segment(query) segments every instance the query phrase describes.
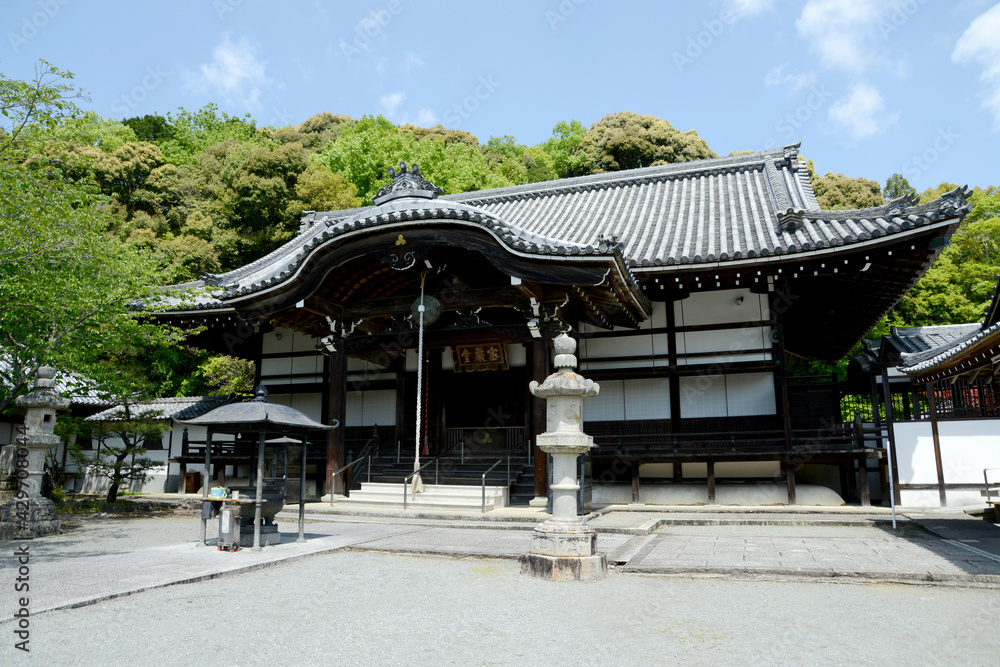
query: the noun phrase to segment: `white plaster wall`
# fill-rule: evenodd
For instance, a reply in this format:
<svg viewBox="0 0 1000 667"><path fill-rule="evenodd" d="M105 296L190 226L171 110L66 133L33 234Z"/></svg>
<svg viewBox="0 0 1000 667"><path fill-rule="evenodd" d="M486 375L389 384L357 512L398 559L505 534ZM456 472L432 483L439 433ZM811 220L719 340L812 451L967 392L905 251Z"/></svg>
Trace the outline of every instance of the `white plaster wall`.
<svg viewBox="0 0 1000 667"><path fill-rule="evenodd" d="M939 435L941 442L942 460L946 483L978 483L983 481L983 468L1000 468L1000 420L946 421L939 422Z"/></svg>
<svg viewBox="0 0 1000 667"><path fill-rule="evenodd" d="M748 288L694 293L686 299L674 303L676 323L680 326L691 326L743 322L766 320L770 317L765 294L753 294ZM737 305L737 299L742 296L743 302Z"/></svg>
<svg viewBox="0 0 1000 667"><path fill-rule="evenodd" d="M773 377L772 373L748 373L743 374L686 376L679 378L681 413L682 418L701 418L776 414L776 402L774 390Z"/></svg>
<svg viewBox="0 0 1000 667"><path fill-rule="evenodd" d="M584 421L601 421L663 419L670 417L669 381L664 378L615 380L601 382L599 396L584 400Z"/></svg>
<svg viewBox="0 0 1000 667"><path fill-rule="evenodd" d="M268 401L277 404L288 406L300 411L310 418L316 421L320 421L322 414L322 394L318 393L291 394L268 395Z"/></svg>
<svg viewBox="0 0 1000 667"><path fill-rule="evenodd" d="M373 391L349 391L347 396L346 417L346 426L384 426L395 425L396 392L392 390L375 390Z"/></svg>
<svg viewBox="0 0 1000 667"><path fill-rule="evenodd" d="M526 366L526 350L523 344L509 344L505 346L509 367L513 368ZM449 349L448 354L451 354Z"/></svg>

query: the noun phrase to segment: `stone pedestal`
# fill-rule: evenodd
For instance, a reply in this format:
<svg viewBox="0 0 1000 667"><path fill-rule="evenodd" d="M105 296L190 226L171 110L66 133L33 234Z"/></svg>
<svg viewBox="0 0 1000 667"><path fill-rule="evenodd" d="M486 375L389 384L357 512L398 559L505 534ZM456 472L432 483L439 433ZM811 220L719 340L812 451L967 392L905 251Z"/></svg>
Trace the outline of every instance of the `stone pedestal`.
<svg viewBox="0 0 1000 667"><path fill-rule="evenodd" d="M61 397L53 388L54 384L55 369L43 366L39 371L35 390L17 399L16 404L27 409L24 430L14 441L14 470L17 482L14 497L5 501L0 509L0 539L31 538L60 533L60 522L56 520L53 502L41 496L45 459L47 452L58 444L59 438L54 433L56 411L68 408L70 401Z"/></svg>
<svg viewBox="0 0 1000 667"><path fill-rule="evenodd" d="M592 438L582 432L582 402L584 398L596 396L600 386L572 371L576 364L574 340L563 334L554 341L557 372L551 375L540 385L536 381L529 384L532 394L546 399L547 417L546 432L538 436L537 443L541 450L552 456L552 483L553 505L552 518L538 525L532 534L531 551L520 556L521 573L553 580L591 580L603 578L606 573L606 555L596 552L596 532L577 515L577 458L593 446Z"/></svg>

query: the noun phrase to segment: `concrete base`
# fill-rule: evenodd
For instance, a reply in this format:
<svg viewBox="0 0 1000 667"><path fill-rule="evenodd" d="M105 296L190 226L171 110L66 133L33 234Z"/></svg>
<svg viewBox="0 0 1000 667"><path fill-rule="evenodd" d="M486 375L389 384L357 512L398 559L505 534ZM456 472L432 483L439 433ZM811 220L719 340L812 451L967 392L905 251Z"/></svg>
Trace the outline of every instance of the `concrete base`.
<svg viewBox="0 0 1000 667"><path fill-rule="evenodd" d="M281 537L276 524L261 526L260 533L260 546L268 546L280 544ZM254 533L253 526L241 526L239 545L245 548L254 546Z"/></svg>
<svg viewBox="0 0 1000 667"><path fill-rule="evenodd" d="M0 509L0 540L45 536L61 533L61 522L56 520L54 505L51 500L44 498L33 498L27 501L12 499L5 501Z"/></svg>
<svg viewBox="0 0 1000 667"><path fill-rule="evenodd" d="M548 503L548 498L544 496L539 496L534 498L529 501L529 506L535 508L540 508L547 507Z"/></svg>
<svg viewBox="0 0 1000 667"><path fill-rule="evenodd" d="M593 581L603 579L607 572L607 562L606 555L602 553L579 557L557 556L531 553L522 555L518 558L521 565L521 573L554 581Z"/></svg>

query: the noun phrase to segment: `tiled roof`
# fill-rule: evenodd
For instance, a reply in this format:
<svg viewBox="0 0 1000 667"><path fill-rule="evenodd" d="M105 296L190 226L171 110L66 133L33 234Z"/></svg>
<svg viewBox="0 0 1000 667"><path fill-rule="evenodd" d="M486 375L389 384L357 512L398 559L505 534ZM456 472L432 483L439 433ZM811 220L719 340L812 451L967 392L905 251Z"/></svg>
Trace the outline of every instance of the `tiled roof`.
<svg viewBox="0 0 1000 667"><path fill-rule="evenodd" d="M891 333L887 338L901 354L915 354L948 345L980 329L979 323L968 324L910 327L892 327Z"/></svg>
<svg viewBox="0 0 1000 667"><path fill-rule="evenodd" d="M439 225L441 221L483 227L513 252L544 258L620 257L623 264L638 272L696 267L700 264L785 255L863 242L965 215L969 208L963 187L924 205L905 197L875 208L843 211L819 210L804 164L798 160L798 144L769 151L445 196L433 200L403 196L378 206L327 213L311 213L303 219L300 234L289 243L253 263L224 274L205 276L205 283L220 290L176 310L226 309L226 302L270 288L294 276L310 256L322 248L370 228L398 223Z"/></svg>
<svg viewBox="0 0 1000 667"><path fill-rule="evenodd" d="M152 413L156 419L166 420L171 419L183 420L198 417L232 400L233 396L204 396L200 397L184 397L160 398L134 406L134 414L139 415ZM87 417L87 421L111 421L122 418L124 412L122 406L115 406L96 414Z"/></svg>
<svg viewBox="0 0 1000 667"><path fill-rule="evenodd" d="M1000 334L1000 322L987 327L975 324L961 326L971 326L972 330L965 335L957 338L945 345L922 352L903 356L903 362L899 367L900 371L908 375L919 375L940 367L946 366L948 362L967 350L985 340Z"/></svg>

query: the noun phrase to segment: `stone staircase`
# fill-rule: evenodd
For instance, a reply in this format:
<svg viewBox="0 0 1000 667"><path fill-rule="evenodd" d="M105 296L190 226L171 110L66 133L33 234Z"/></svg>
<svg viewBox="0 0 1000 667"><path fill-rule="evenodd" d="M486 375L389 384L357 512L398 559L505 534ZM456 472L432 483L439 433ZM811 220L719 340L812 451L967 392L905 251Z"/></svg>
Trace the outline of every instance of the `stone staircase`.
<svg viewBox="0 0 1000 667"><path fill-rule="evenodd" d="M508 469L505 461L488 471L505 452L485 452L473 456L447 455L421 472L424 485L424 493L408 496L407 507L460 511L480 510L482 502L482 474L487 473L486 510L512 505L526 505L533 497L533 467L529 466L526 454L511 455L508 487ZM370 477L367 470L359 469L347 498L338 496L337 503L338 507L402 509L402 482L413 470L412 461L397 461L391 454L373 459Z"/></svg>
<svg viewBox="0 0 1000 667"><path fill-rule="evenodd" d="M423 492L414 494L408 489L406 503L407 509L446 511L482 511L482 485L432 485L425 483ZM403 509L403 483L375 482L363 482L360 489L351 490L349 497L338 497L335 504L337 508L356 509ZM507 486L488 486L486 488L486 511L508 506L509 500Z"/></svg>

